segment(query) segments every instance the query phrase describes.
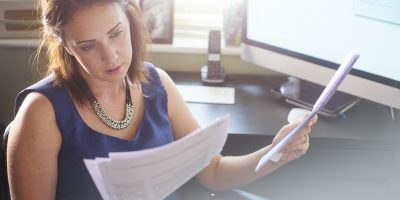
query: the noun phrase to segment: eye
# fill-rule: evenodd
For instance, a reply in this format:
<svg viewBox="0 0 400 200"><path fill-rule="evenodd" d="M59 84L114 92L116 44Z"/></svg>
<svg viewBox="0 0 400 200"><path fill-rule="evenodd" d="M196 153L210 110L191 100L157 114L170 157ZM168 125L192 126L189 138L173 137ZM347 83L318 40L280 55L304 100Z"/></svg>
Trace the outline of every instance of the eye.
<svg viewBox="0 0 400 200"><path fill-rule="evenodd" d="M120 30L112 32L110 36L111 38L115 38L121 35L122 32L123 31Z"/></svg>
<svg viewBox="0 0 400 200"><path fill-rule="evenodd" d="M84 51L88 51L92 49L95 45L96 44L91 43L90 44L86 44L81 46L81 49Z"/></svg>

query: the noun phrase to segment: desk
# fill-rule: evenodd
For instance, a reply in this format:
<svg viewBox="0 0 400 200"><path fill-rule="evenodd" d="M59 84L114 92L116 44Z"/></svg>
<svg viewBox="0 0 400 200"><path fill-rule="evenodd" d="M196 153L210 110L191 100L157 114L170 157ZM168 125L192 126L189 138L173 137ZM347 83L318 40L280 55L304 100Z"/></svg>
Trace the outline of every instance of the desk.
<svg viewBox="0 0 400 200"><path fill-rule="evenodd" d="M308 153L301 158L291 162L273 173L251 184L237 189L224 192L216 192L212 199L263 199L280 200L305 199L309 200L318 199L381 199L396 200L400 199L400 192L397 188L400 184L400 127L399 115L395 121L391 119L389 109L384 106L364 100L346 113L347 119L342 118L332 119L320 117L319 121L313 128L310 140L311 146ZM238 155L248 153L267 145L271 142L273 136L286 122L286 118L291 106L284 103L272 94L269 89L278 86L287 79L280 77L252 76L236 75L238 76L230 76L224 86L236 87L235 105L226 105L191 103L187 104L201 125L205 125L217 117L227 113L231 113L231 121L228 139L223 151L223 155ZM176 84L202 85L200 75L192 73L168 72ZM209 192L199 188L194 182L184 185L183 193L187 195L190 190L189 199L210 199Z"/></svg>

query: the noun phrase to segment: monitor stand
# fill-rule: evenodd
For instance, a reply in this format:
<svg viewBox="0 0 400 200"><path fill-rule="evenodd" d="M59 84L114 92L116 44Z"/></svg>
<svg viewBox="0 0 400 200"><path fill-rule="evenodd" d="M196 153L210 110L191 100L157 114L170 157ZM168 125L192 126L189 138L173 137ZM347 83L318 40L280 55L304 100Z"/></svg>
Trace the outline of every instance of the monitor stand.
<svg viewBox="0 0 400 200"><path fill-rule="evenodd" d="M270 90L274 93L277 94L285 100L289 104L302 108L306 109L311 110L314 104L324 89L324 87L310 82L292 77L289 77L287 82L283 84L278 88ZM322 108L319 114L328 117L336 117L342 114L356 104L360 100L359 98L337 90L331 99L323 109Z"/></svg>

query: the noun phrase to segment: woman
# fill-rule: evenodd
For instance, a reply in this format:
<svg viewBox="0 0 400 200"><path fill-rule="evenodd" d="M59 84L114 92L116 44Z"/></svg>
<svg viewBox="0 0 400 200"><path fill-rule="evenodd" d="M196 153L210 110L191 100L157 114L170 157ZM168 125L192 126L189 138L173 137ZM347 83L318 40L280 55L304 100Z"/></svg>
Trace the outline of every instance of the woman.
<svg viewBox="0 0 400 200"><path fill-rule="evenodd" d="M10 188L12 197L16 199L97 199L101 198L84 165L83 159L107 156L109 152L132 151L160 146L181 138L199 127L176 88L173 82L165 72L143 61L148 40L146 29L139 9L134 0L42 0L40 4L43 26L43 38L47 46L49 65L47 77L21 92L17 97L16 114L9 136L7 157ZM205 169L196 176L205 187L215 190L221 190L246 184L271 172L286 163L304 154L309 146L307 133L310 132L311 123L301 134L285 147L281 161L277 165L268 164L255 174L254 169L259 159L270 149L271 145L251 154L238 157L228 157L216 156ZM297 125L290 124L283 127L274 139L274 144ZM175 193L167 198L176 199Z"/></svg>

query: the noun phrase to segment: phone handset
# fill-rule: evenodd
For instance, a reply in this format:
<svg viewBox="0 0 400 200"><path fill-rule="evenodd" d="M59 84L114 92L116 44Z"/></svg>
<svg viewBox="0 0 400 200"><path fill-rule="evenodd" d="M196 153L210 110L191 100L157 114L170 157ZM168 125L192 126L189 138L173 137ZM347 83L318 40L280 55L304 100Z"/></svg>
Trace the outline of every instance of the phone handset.
<svg viewBox="0 0 400 200"><path fill-rule="evenodd" d="M209 33L208 55L208 62L207 66L202 66L201 71L202 81L208 83L223 83L225 79L225 74L223 69L221 66L221 32L218 30L211 30Z"/></svg>

